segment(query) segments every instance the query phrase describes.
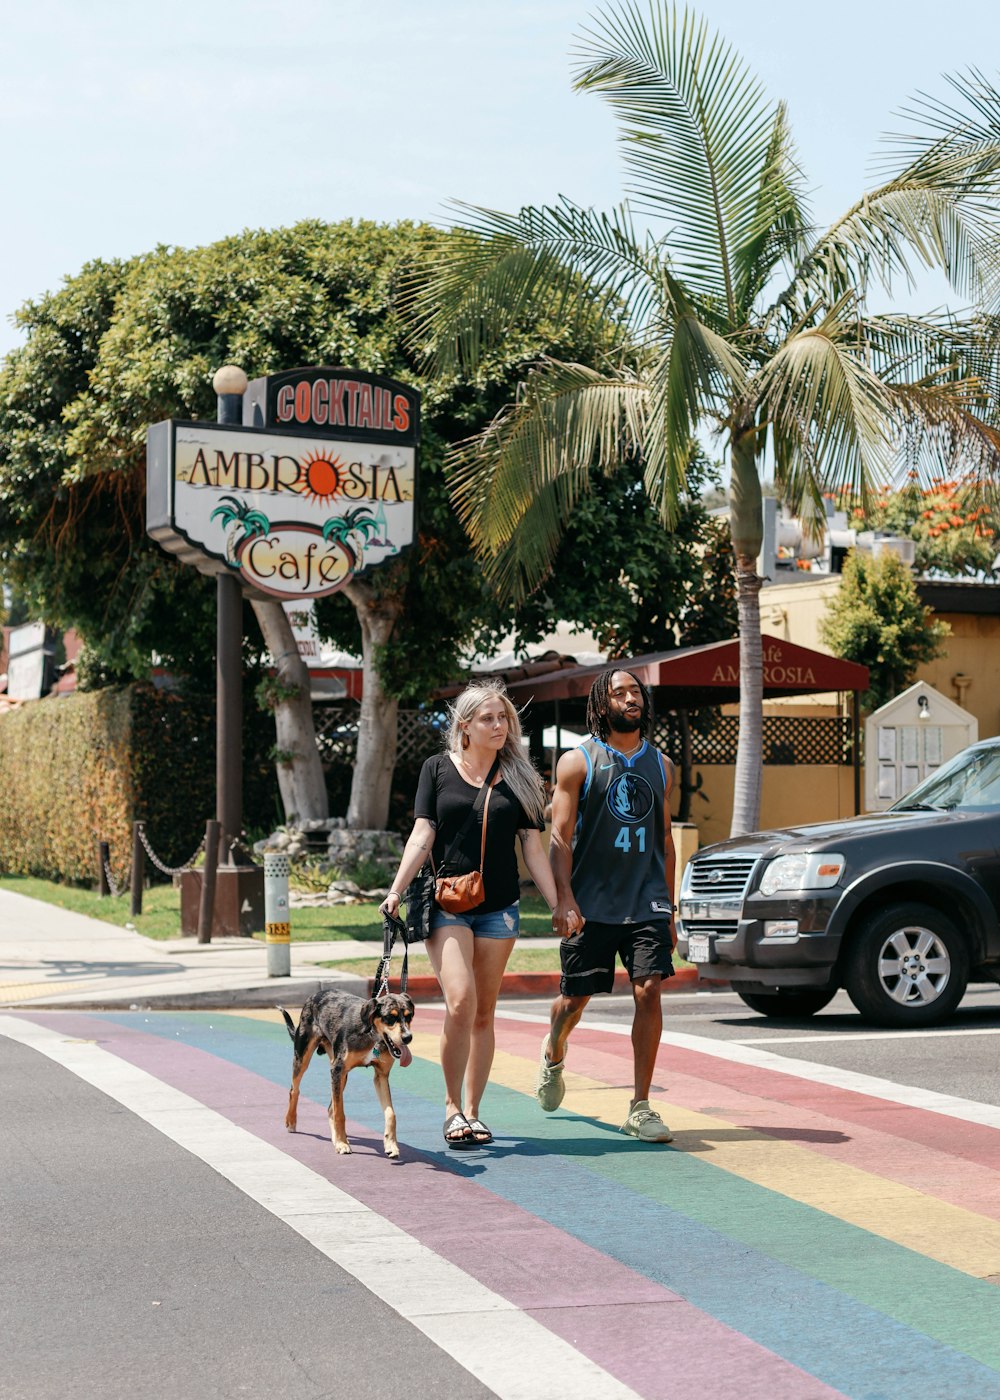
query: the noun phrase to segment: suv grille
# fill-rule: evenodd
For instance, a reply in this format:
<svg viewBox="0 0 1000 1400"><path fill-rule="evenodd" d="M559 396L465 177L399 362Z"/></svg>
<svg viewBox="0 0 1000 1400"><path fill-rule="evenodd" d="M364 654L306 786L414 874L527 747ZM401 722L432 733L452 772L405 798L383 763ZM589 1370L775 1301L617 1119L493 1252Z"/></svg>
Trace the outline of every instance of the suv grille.
<svg viewBox="0 0 1000 1400"><path fill-rule="evenodd" d="M690 882L687 893L703 898L742 896L759 857L753 856L719 856L693 859L690 863Z"/></svg>

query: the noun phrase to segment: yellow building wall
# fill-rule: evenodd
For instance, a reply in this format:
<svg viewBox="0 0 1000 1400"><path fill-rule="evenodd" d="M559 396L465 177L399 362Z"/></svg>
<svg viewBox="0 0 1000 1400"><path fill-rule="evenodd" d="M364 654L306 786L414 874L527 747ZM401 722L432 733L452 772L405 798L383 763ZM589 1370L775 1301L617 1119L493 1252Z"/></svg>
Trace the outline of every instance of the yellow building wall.
<svg viewBox="0 0 1000 1400"><path fill-rule="evenodd" d="M763 772L760 829L766 830L849 817L855 815L853 769L829 765L805 765L799 766L765 765ZM731 765L697 765L695 771L702 773L704 802L696 795L692 805L692 817L698 828L700 848L729 838L732 814L735 767Z"/></svg>
<svg viewBox="0 0 1000 1400"><path fill-rule="evenodd" d="M942 657L918 667L914 680L923 680L973 714L978 722L981 739L1000 733L1000 617L942 612L934 614L952 627ZM840 575L829 575L798 584L777 585L763 589L760 598L762 632L829 654L830 648L820 641L818 627L827 607L840 587Z"/></svg>
<svg viewBox="0 0 1000 1400"><path fill-rule="evenodd" d="M919 667L915 679L925 681L947 697L956 701L978 720L980 739L1000 734L1000 617L942 613L936 615L951 624L952 634L946 641L947 651L942 657Z"/></svg>
<svg viewBox="0 0 1000 1400"><path fill-rule="evenodd" d="M977 717L980 738L1000 734L1000 617L938 613L952 627L943 656L918 668L915 679L925 681ZM850 767L816 766L764 766L760 829L845 818L854 815L854 778ZM766 587L760 595L762 633L829 654L831 650L819 639L819 623L840 586L839 574ZM734 769L730 766L706 765L694 769L701 773L706 803L695 797L691 814L698 827L701 847L728 838L733 802ZM765 712L799 715L837 714L840 697L832 694L765 701ZM739 707L726 707L726 712L735 713Z"/></svg>

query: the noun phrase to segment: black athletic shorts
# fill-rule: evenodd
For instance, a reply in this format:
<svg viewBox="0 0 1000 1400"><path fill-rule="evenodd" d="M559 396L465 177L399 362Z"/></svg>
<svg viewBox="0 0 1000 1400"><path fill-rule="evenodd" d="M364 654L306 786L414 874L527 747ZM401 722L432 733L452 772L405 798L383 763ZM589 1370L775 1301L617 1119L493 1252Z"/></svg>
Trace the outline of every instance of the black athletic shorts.
<svg viewBox="0 0 1000 1400"><path fill-rule="evenodd" d="M611 992L614 984L615 959L618 955L632 982L656 975L666 978L674 975L669 921L658 920L644 923L611 925L587 921L581 933L561 940L560 951L562 974L559 988L563 995L580 996Z"/></svg>

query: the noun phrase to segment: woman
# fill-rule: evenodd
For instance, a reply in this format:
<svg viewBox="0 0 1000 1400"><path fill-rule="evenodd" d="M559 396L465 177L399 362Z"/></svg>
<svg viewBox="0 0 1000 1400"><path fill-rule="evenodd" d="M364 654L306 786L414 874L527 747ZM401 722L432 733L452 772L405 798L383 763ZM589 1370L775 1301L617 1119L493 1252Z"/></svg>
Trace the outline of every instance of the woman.
<svg viewBox="0 0 1000 1400"><path fill-rule="evenodd" d="M483 874L485 897L482 903L463 913L450 913L435 905L426 947L447 1004L440 1051L446 1091L444 1137L450 1148L472 1147L492 1142L492 1133L480 1117L480 1104L495 1053L494 1015L504 970L519 932L519 882L514 839L520 840L524 861L534 883L551 908L556 905L556 887L538 834L543 827L544 790L539 776L523 751L519 714L500 687L476 683L460 694L453 707L446 751L427 760L421 770L414 810L416 820L382 911L397 916L402 893L433 851L436 874L458 875L479 869L482 835L482 805L470 821L470 814L499 754L499 769L489 794Z"/></svg>

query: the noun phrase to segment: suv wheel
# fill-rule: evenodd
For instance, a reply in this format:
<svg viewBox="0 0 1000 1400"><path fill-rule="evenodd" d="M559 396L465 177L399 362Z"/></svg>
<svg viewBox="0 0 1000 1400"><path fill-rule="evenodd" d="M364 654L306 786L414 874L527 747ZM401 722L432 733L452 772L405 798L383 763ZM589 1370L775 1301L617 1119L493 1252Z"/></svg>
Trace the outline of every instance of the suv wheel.
<svg viewBox="0 0 1000 1400"><path fill-rule="evenodd" d="M771 991L742 989L740 985L732 984L732 989L749 1008L772 1019L798 1019L810 1016L823 1009L834 997L837 989L820 990L807 988L790 988Z"/></svg>
<svg viewBox="0 0 1000 1400"><path fill-rule="evenodd" d="M899 903L877 912L862 923L848 951L844 985L853 1003L865 1019L879 1025L902 1027L928 1026L945 1018L956 1008L966 989L969 972L969 948L949 918L933 907L917 903Z"/></svg>

